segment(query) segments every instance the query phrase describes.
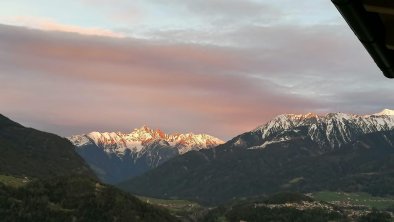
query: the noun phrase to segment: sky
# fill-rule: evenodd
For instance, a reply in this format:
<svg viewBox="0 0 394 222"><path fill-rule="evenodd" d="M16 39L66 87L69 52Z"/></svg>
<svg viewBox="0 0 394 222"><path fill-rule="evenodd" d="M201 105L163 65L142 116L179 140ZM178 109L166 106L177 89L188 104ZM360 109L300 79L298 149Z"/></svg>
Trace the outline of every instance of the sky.
<svg viewBox="0 0 394 222"><path fill-rule="evenodd" d="M282 113L316 113L343 112L361 114L375 113L385 108L394 108L394 88L391 81L385 78L329 0L221 0L51 0L15 0L0 2L0 113L24 125L64 136L87 133L93 131L116 131L129 132L144 125L170 133L177 132L207 133L225 140L255 128Z"/></svg>

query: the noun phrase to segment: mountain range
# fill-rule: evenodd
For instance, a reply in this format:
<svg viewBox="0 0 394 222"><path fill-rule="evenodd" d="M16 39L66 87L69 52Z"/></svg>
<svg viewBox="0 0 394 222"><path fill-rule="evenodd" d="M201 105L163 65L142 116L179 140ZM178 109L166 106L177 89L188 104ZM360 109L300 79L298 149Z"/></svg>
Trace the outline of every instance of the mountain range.
<svg viewBox="0 0 394 222"><path fill-rule="evenodd" d="M146 126L134 130L130 133L112 132L107 133L93 132L87 134L72 136L68 138L76 147L77 152L91 167L102 181L107 183L114 184L139 175L144 173L160 165L170 159L176 156L181 155L193 150L209 149L223 143L220 139L214 137L206 134L195 134L191 133L183 134L177 133L171 134L167 134L159 130L153 130Z"/></svg>
<svg viewBox="0 0 394 222"><path fill-rule="evenodd" d="M145 195L164 198L178 198L194 200L207 204L213 204L222 203L233 198L248 197L263 195L280 191L292 191L309 192L323 190L335 190L356 192L363 191L380 195L394 194L394 189L392 185L394 179L394 111L386 109L381 112L370 115L359 115L339 113L330 113L325 115L307 114L286 114L280 115L251 131L242 134L215 148L189 152L184 155L175 157L158 167L136 178L120 183L119 187L130 192Z"/></svg>
<svg viewBox="0 0 394 222"><path fill-rule="evenodd" d="M226 144L232 147L255 149L262 149L274 143L284 143L300 136L308 139L317 144L314 151L322 153L340 148L344 144L348 143L362 135L369 133L394 129L394 110L385 109L378 113L370 115L360 115L340 113L331 113L320 116L312 113L295 115L296 114L284 114L276 117L267 123L258 127L251 131L236 137Z"/></svg>

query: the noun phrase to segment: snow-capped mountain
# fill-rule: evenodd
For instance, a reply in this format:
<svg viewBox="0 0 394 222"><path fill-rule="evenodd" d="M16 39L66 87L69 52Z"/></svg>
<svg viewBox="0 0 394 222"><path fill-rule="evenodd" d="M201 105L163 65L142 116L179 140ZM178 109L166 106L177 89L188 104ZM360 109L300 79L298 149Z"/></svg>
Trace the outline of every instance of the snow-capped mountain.
<svg viewBox="0 0 394 222"><path fill-rule="evenodd" d="M393 116L394 114L394 110L386 109L382 110L381 112L373 114L373 115L378 116L386 115L391 116Z"/></svg>
<svg viewBox="0 0 394 222"><path fill-rule="evenodd" d="M160 130L155 130L151 129L146 126L141 127L128 134L126 134L119 132L102 133L98 132L92 132L88 134L72 136L68 138L74 145L81 148L90 144L94 144L102 148L108 153L114 153L121 157L124 155L127 150L137 153L143 152L148 147L147 145L153 141L160 140L164 145L173 147L177 149L180 155L193 150L208 149L223 143L220 139L214 137L206 134L195 134L191 133L183 134L178 133L172 134L166 134Z"/></svg>
<svg viewBox="0 0 394 222"><path fill-rule="evenodd" d="M171 134L167 134L159 130L154 130L144 126L129 133L113 132L92 132L87 134L72 136L68 138L76 147L77 152L84 158L103 181L110 183L115 183L125 179L133 177L145 172L150 169L154 168L175 156L183 154L192 150L209 149L223 143L220 139L214 137L206 134L195 134L191 133L183 134L177 133Z"/></svg>
<svg viewBox="0 0 394 222"><path fill-rule="evenodd" d="M322 151L335 149L357 138L362 135L379 131L385 131L394 129L394 110L384 109L383 111L370 115L360 115L340 113L331 113L324 115L317 115L312 113L304 114L283 114L276 117L270 121L245 134L235 138L234 147L247 147L251 149L264 148L271 144L289 141L294 138L305 137L316 143ZM253 136L255 141L244 142L245 135Z"/></svg>

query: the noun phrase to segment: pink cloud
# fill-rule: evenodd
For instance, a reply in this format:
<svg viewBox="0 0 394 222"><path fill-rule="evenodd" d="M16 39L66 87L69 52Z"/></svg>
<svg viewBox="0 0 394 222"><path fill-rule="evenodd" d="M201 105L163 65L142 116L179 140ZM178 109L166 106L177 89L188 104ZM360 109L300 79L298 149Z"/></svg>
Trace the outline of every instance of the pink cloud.
<svg viewBox="0 0 394 222"><path fill-rule="evenodd" d="M105 131L118 130L126 131L144 124L171 132L178 131L189 131L209 133L227 139L246 130L250 130L284 110L291 112L297 112L317 107L318 103L289 93L283 88L270 81L250 77L245 74L250 61L246 54L236 49L188 44L171 44L133 39L117 39L44 32L6 26L0 26L0 68L0 80L2 84L0 91L1 112L24 120L31 119L27 124L49 131L67 135L97 130Z"/></svg>
<svg viewBox="0 0 394 222"><path fill-rule="evenodd" d="M51 31L64 32L75 33L83 35L103 36L107 37L120 38L126 37L122 34L105 29L101 28L89 27L82 27L74 25L64 24L60 23L48 18L33 17L27 16L16 16L12 17L3 18L3 22L6 24L20 26L46 31Z"/></svg>

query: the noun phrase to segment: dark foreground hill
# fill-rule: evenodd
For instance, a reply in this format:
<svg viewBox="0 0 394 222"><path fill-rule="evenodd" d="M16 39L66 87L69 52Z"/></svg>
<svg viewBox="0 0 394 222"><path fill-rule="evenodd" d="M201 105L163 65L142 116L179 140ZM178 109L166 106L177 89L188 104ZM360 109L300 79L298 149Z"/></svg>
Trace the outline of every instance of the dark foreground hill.
<svg viewBox="0 0 394 222"><path fill-rule="evenodd" d="M94 222L123 221L127 222L140 221L152 222L161 221L165 222L178 221L165 210L144 203L132 196L113 187L99 183L92 179L77 177L61 177L44 180L39 180L31 182L18 188L6 186L0 183L0 220L5 222L10 221L26 222L37 221L44 222L49 221L64 222L73 221Z"/></svg>
<svg viewBox="0 0 394 222"><path fill-rule="evenodd" d="M125 182L119 185L122 189L141 195L165 198L177 198L193 200L207 204L216 204L225 202L237 197L250 197L283 191L311 192L325 190L356 192L362 191L377 195L394 195L394 135L394 131L376 132L363 135L337 149L323 153L315 152L318 145L307 137L302 136L302 129L298 129L301 136L294 136L288 140L269 144L265 147L240 148L234 147L231 141L210 151L191 152L183 156L178 157L147 173L130 181Z"/></svg>
<svg viewBox="0 0 394 222"><path fill-rule="evenodd" d="M136 198L114 187L100 183L81 157L76 153L73 146L68 140L55 135L24 127L0 115L0 222L21 222L72 221L81 222L90 221L94 222L103 221L155 221L179 221L164 210L142 202Z"/></svg>
<svg viewBox="0 0 394 222"><path fill-rule="evenodd" d="M19 124L14 122L0 114L0 174L5 174L23 177L24 176L31 178L43 178L62 175L80 175L95 178L94 174L80 156L74 150L74 146L66 139L53 134L40 131L30 128L26 128Z"/></svg>

